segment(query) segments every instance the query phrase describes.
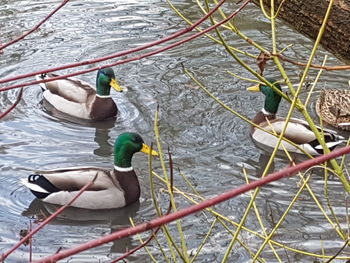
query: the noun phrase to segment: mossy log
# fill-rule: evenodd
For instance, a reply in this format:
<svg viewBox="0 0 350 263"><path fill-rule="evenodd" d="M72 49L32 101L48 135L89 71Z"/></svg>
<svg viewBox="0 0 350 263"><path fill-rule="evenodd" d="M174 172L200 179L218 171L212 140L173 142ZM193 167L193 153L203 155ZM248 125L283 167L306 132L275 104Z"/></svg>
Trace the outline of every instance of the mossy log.
<svg viewBox="0 0 350 263"><path fill-rule="evenodd" d="M285 0L282 6L278 16L292 26L299 32L310 38L315 40L317 36L329 4L330 0ZM330 16L327 23L327 26L320 44L327 50L333 54L346 64L350 64L350 0L334 0ZM265 8L269 9L271 0L263 0ZM275 6L276 10L282 1L283 0L275 0ZM259 0L254 0L255 4L259 5Z"/></svg>

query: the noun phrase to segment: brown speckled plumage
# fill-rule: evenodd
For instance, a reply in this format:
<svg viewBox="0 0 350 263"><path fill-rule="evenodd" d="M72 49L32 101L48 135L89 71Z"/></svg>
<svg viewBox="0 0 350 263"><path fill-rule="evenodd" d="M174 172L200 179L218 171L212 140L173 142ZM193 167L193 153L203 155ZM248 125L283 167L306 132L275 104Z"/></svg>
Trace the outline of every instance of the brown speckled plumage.
<svg viewBox="0 0 350 263"><path fill-rule="evenodd" d="M316 106L316 110L317 114L321 117L323 121L331 125L340 129L346 130L350 130L350 125L338 125L341 123L350 123L350 90L340 89L325 89L321 91L320 96L317 101Z"/></svg>

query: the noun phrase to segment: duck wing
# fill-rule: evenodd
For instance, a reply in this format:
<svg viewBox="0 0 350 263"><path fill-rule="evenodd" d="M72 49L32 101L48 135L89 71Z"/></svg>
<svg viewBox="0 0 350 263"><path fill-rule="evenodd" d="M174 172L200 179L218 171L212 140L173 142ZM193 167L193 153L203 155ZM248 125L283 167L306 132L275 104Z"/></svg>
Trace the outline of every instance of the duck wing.
<svg viewBox="0 0 350 263"><path fill-rule="evenodd" d="M105 169L94 167L72 167L74 168L61 169L57 170L43 171L38 174L44 177L51 183L56 187L61 190L66 190L70 191L75 190L79 190L89 182L93 180L96 175L98 175L93 185L88 190L102 190L110 187L114 185L116 188L117 183L111 174L111 172Z"/></svg>
<svg viewBox="0 0 350 263"><path fill-rule="evenodd" d="M98 175L92 186L83 193L72 205L76 207L92 209L113 208L121 207L125 205L125 200L124 193L119 184L112 175L110 171L99 168L91 167L81 167L77 168L73 168L40 172L29 176L27 180L23 180L23 182L31 191L35 196L46 202L60 205L64 205L77 195L81 188L94 179L96 175Z"/></svg>
<svg viewBox="0 0 350 263"><path fill-rule="evenodd" d="M76 200L70 206L81 208L98 210L96 209L110 209L124 207L126 204L124 194L124 192L116 188L110 188L105 190L95 191L87 190ZM80 191L60 191L51 194L42 200L45 202L50 203L58 205L65 205L75 197Z"/></svg>
<svg viewBox="0 0 350 263"><path fill-rule="evenodd" d="M296 119L291 119L288 124L287 128L284 134L284 137L297 144L303 144L311 142L315 140L316 138L315 134L314 134L308 126L304 125L304 123L300 122ZM265 127L268 130L272 132L276 132L278 135L282 133L284 127L286 122L285 119L278 118L271 122L271 126L269 125Z"/></svg>
<svg viewBox="0 0 350 263"><path fill-rule="evenodd" d="M307 123L307 122L299 119L291 118L289 122L286 130L284 134L284 137L293 142L301 146L311 154L323 154L323 150L322 146L318 142L317 138ZM337 146L347 141L343 137L338 135L332 131L327 129L323 129L323 133L326 144L329 149L332 150ZM271 126L266 126L265 128L270 131L275 131L279 135L281 133L286 122L285 119L279 118L271 122ZM321 132L321 127L316 126L320 132Z"/></svg>
<svg viewBox="0 0 350 263"><path fill-rule="evenodd" d="M89 96L97 94L95 88L86 82L75 78L66 78L62 79L56 80L44 83L41 83L41 87L45 90L49 91L51 95L52 94L59 96L64 99L72 102L79 103L86 103L89 97ZM59 76L55 74L49 73L50 74L36 76L36 80L48 79ZM45 97L45 91L44 94Z"/></svg>

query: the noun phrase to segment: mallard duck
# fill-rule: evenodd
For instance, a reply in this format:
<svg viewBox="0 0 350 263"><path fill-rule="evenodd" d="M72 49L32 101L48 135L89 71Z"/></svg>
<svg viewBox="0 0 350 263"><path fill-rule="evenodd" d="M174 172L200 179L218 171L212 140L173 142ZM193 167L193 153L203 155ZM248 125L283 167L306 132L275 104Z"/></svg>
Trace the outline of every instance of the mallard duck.
<svg viewBox="0 0 350 263"><path fill-rule="evenodd" d="M284 118L276 117L276 114L282 97L270 87L263 84L259 84L247 89L250 91L261 91L265 96L265 101L263 109L255 116L252 122L269 131L274 131L279 135L282 131L286 121ZM291 118L285 132L284 137L288 139L297 145L306 152L312 155L318 155L323 154L323 149L309 126L305 121L295 118ZM251 128L251 135L253 140L259 145L270 148L274 148L277 144L278 138L259 129L253 126ZM343 137L336 135L334 132L324 129L324 139L329 149L332 150L337 146L345 142ZM289 152L303 153L297 148L289 143L282 141L283 144ZM274 84L277 89L281 90L281 86L273 79L269 79L269 82ZM283 149L281 145L279 149Z"/></svg>
<svg viewBox="0 0 350 263"><path fill-rule="evenodd" d="M110 95L110 88L113 87L116 91L121 92L122 90L116 81L114 72L112 68L106 68L98 70L96 81L96 88L95 88L86 82L75 78L66 78L43 83L39 83L44 90L43 96L46 101L57 110L64 113L78 118L92 120L102 120L116 116L118 110L116 105ZM59 76L55 74L50 73L35 76L37 80L48 79Z"/></svg>
<svg viewBox="0 0 350 263"><path fill-rule="evenodd" d="M337 128L345 130L350 130L350 91L343 89L323 89L316 103L316 111L319 117L325 122Z"/></svg>
<svg viewBox="0 0 350 263"><path fill-rule="evenodd" d="M140 135L128 132L119 135L114 144L114 169L111 171L101 168L92 167L68 168L35 173L28 176L23 182L37 198L41 199L45 202L59 205L63 205L70 201L79 191L85 185L92 180L97 175L93 185L82 194L71 206L88 209L109 209L123 207L135 202L140 198L140 186L136 175L131 165L133 154L140 151L148 154L157 155L156 151L150 149L144 142Z"/></svg>

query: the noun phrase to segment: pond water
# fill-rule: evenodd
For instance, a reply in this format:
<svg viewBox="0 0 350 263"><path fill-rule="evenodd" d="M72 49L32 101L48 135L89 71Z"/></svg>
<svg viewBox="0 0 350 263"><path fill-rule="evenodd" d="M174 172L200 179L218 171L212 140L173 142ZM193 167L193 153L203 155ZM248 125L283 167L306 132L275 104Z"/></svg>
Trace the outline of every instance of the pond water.
<svg viewBox="0 0 350 263"><path fill-rule="evenodd" d="M148 144L154 140L153 123L156 107L161 107L159 124L163 146L172 148L175 169L180 168L203 196L210 197L245 183L242 167L246 167L250 177L260 177L270 154L255 147L249 136L247 124L221 107L194 85L183 72L182 66L190 69L201 82L228 105L251 119L262 106L263 98L257 94L246 93L249 83L232 77L225 71L229 70L244 77L253 77L244 70L219 46L205 36L162 53L134 62L123 64L114 68L120 84L127 88L123 94L111 93L120 111L116 121L97 123L78 123L50 113L42 105L42 90L37 86L26 87L22 100L16 109L0 122L0 253L4 252L19 240L19 230L28 228L31 218L43 218L54 211L55 207L39 202L19 181L35 170L91 165L109 168L113 163L112 149L115 138L124 131L137 131ZM87 1L77 0L70 2L35 33L4 51L0 56L0 78L8 77L107 55L139 46L169 35L187 26L164 1L155 0ZM33 247L33 258L38 259L55 253L59 248L70 248L129 225L129 216L137 223L155 218L155 213L150 196L147 156L138 153L132 161L142 187L142 196L139 203L123 209L96 212L71 208L35 236ZM338 250L343 243L324 218L308 193L304 192L275 236L275 240L302 250L322 254L321 247L330 253ZM31 28L54 8L61 1L12 1L0 0L0 23L2 44ZM271 229L288 205L298 188L299 178L289 178L262 188L257 200L266 228ZM270 26L257 7L251 4L236 19L236 25L251 38L268 47L271 35ZM138 245L137 237L131 237L75 255L69 262L109 262L128 249ZM310 41L279 21L278 26L278 42L280 48L293 44L285 53L298 61L306 61L313 45ZM232 237L223 229L218 227L197 262L220 262ZM183 222L186 236L191 237L189 249L197 249L211 223L199 215L186 218ZM246 194L216 206L217 210L234 220L239 222L250 197ZM332 205L340 217L342 226L346 223L343 186L335 179L330 182ZM312 107L321 87L346 87L347 72L325 72L312 99ZM193 22L202 16L196 4L189 0L175 0L174 4ZM313 258L278 249L283 262L314 262ZM229 262L250 262L250 256L242 247L236 246ZM8 258L7 262L28 262L28 247L21 247ZM19 90L0 93L0 111L11 105ZM258 55L257 51L234 35L226 33L230 44ZM313 176L311 187L323 202L323 176ZM258 249L261 240L245 231L240 237L253 249ZM286 68L291 79L297 83L301 69L286 63ZM145 251L141 250L129 258L130 262L150 262ZM259 231L259 225L253 214L247 221L247 227ZM277 158L274 163L275 171L284 167L289 163L285 158ZM79 76L93 85L96 72ZM273 65L269 64L264 75L279 76ZM268 247L262 255L270 262L276 262ZM181 176L175 176L175 185L186 190ZM315 62L320 63L327 52L319 50ZM287 103L282 103L278 114L285 115L288 109ZM152 245L155 256L162 262L162 257L156 245ZM342 64L329 54L328 64ZM238 7L232 1L225 7L232 10ZM160 164L155 160L155 169L160 172ZM179 207L190 205L181 200ZM252 65L254 60L244 59ZM75 72L71 69L60 73Z"/></svg>

